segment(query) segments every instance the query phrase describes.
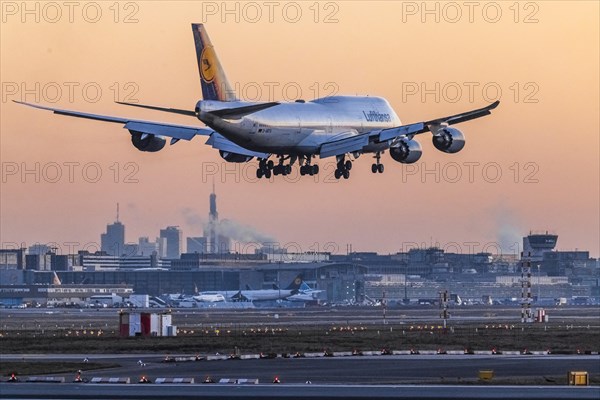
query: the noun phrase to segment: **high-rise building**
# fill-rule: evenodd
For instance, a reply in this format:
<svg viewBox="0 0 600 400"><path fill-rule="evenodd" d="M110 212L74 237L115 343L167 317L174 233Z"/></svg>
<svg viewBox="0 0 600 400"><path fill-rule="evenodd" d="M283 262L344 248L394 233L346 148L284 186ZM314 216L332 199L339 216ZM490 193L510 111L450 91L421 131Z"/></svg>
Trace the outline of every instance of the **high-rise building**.
<svg viewBox="0 0 600 400"><path fill-rule="evenodd" d="M52 251L51 247L45 244L36 243L28 248L28 254L31 255L43 255L48 253Z"/></svg>
<svg viewBox="0 0 600 400"><path fill-rule="evenodd" d="M180 257L182 250L182 231L176 226L169 226L165 229L160 230L160 237L166 239L166 258L171 259L177 259Z"/></svg>
<svg viewBox="0 0 600 400"><path fill-rule="evenodd" d="M188 237L187 239L187 243L186 252L189 253L197 253L202 254L206 253L206 238L204 237Z"/></svg>
<svg viewBox="0 0 600 400"><path fill-rule="evenodd" d="M116 220L113 224L107 225L106 233L101 234L101 250L109 255L118 256L122 255L124 251L125 247L125 227L119 220L119 206L117 203L117 209Z"/></svg>
<svg viewBox="0 0 600 400"><path fill-rule="evenodd" d="M26 251L25 247L20 249L0 249L0 270L24 270L26 263Z"/></svg>
<svg viewBox="0 0 600 400"><path fill-rule="evenodd" d="M208 226L205 232L205 236L207 244L207 252L215 254L219 252L218 239L217 232L218 216L216 200L216 195L213 183L213 191L209 197L209 215Z"/></svg>
<svg viewBox="0 0 600 400"><path fill-rule="evenodd" d="M119 256L123 253L125 245L125 226L121 222L117 221L115 223L107 225L106 233L101 234L101 250L107 254L115 256Z"/></svg>
<svg viewBox="0 0 600 400"><path fill-rule="evenodd" d="M138 255L146 256L155 255L162 257L160 253L160 247L159 243L160 243L159 239L153 242L150 242L148 237L140 237L138 243Z"/></svg>
<svg viewBox="0 0 600 400"><path fill-rule="evenodd" d="M204 230L205 248L205 252L213 254L227 253L230 249L230 238L220 233L219 225L220 226L218 217L215 188L213 183L213 190L209 197L209 215L208 224Z"/></svg>

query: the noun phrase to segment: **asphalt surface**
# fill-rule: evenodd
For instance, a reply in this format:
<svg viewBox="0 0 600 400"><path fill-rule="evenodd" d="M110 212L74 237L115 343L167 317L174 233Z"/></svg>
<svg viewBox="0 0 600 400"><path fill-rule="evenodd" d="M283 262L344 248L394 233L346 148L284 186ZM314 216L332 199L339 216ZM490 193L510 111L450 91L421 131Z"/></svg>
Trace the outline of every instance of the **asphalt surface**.
<svg viewBox="0 0 600 400"><path fill-rule="evenodd" d="M193 377L198 383L208 376L217 381L222 378L239 379L258 379L262 383L271 382L276 375L284 383L304 383L309 380L314 384L342 384L369 385L427 383L437 384L469 382L476 382L479 370L493 370L495 379L513 379L555 377L565 377L569 371L586 371L590 374L600 374L600 355L570 356L548 355L541 356L527 355L496 355L492 356L476 355L452 355L362 356L325 358L289 358L234 360L163 362L164 357L151 354L139 355L89 355L88 360L95 362L115 362L121 364L119 368L83 372L86 378L99 377L128 377L136 383L143 375L153 380L159 377ZM85 355L1 355L0 361L29 360L47 360L82 361ZM74 373L57 375L65 377L66 382L72 381Z"/></svg>
<svg viewBox="0 0 600 400"><path fill-rule="evenodd" d="M273 399L385 399L389 398L402 399L574 399L598 399L600 395L600 387L578 387L558 386L550 387L528 386L453 386L435 385L401 386L285 385L145 385L41 384L13 384L1 383L0 388L0 397L4 399L172 399L246 399L250 398Z"/></svg>

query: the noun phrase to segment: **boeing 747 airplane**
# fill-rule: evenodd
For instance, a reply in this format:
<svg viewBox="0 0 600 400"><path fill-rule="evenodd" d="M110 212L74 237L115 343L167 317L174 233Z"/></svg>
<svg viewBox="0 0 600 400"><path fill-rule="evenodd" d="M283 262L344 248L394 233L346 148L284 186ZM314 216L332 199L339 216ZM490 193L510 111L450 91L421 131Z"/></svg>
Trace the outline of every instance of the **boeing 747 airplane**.
<svg viewBox="0 0 600 400"><path fill-rule="evenodd" d="M392 159L401 163L415 163L422 155L421 145L413 137L431 131L434 146L443 153L455 153L463 149L465 142L464 134L452 125L488 115L498 106L499 100L483 108L431 120L403 125L389 103L384 98L368 96L330 96L309 101L299 100L292 102L247 102L239 99L230 85L203 24L192 24L203 98L197 102L193 110L179 109L127 103L121 104L198 118L206 127L187 126L101 115L60 109L16 101L37 108L52 111L56 114L122 124L129 131L133 145L140 151L155 152L162 150L169 138L172 145L183 139L188 141L197 136L208 136L207 144L218 150L222 158L229 162L240 163L258 158L257 178L290 174L295 163L300 164L300 175L313 175L319 173L319 166L312 161L316 157L322 158L335 157L337 162L335 177L349 179L352 162L362 154L372 153L375 160L371 167L372 173L383 173L382 154L388 150Z"/></svg>

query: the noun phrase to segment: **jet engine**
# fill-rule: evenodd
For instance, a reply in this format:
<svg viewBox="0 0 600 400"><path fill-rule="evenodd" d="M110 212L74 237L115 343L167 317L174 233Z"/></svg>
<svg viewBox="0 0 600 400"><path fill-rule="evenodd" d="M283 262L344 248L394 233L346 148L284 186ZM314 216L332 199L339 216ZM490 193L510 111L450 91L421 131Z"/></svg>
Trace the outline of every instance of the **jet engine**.
<svg viewBox="0 0 600 400"><path fill-rule="evenodd" d="M401 140L396 144L389 148L390 156L396 161L402 163L409 164L417 162L420 158L422 154L422 151L420 143L414 140Z"/></svg>
<svg viewBox="0 0 600 400"><path fill-rule="evenodd" d="M445 127L438 130L434 135L432 139L434 147L442 152L449 153L456 153L463 149L465 143L465 139L463 134L459 129L449 127Z"/></svg>
<svg viewBox="0 0 600 400"><path fill-rule="evenodd" d="M138 150L146 152L155 152L159 151L164 148L166 143L166 139L162 137L151 134L135 131L130 131L131 135L131 139L133 144Z"/></svg>
<svg viewBox="0 0 600 400"><path fill-rule="evenodd" d="M253 157L251 156L243 155L227 151L221 150L219 152L221 157L227 161L229 162L236 163L242 163L247 162L253 159Z"/></svg>

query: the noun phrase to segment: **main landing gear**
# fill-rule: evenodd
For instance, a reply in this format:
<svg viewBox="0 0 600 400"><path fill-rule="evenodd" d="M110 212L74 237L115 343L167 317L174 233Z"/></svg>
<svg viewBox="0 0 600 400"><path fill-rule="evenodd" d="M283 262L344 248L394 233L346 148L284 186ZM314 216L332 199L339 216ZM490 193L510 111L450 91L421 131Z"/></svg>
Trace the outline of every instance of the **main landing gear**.
<svg viewBox="0 0 600 400"><path fill-rule="evenodd" d="M279 161L276 165L273 160L259 159L259 165L256 174L257 178L260 179L264 177L270 179L272 175L281 175L285 176L291 174L292 170L292 166L298 158L297 156L278 156ZM312 156L300 156L300 175L315 175L319 173L319 165L311 165ZM289 164L284 164L284 160L289 160Z"/></svg>
<svg viewBox="0 0 600 400"><path fill-rule="evenodd" d="M261 179L264 175L265 178L270 179L272 172L274 169L274 163L272 160L260 159L259 162L259 166L256 172L257 179Z"/></svg>
<svg viewBox="0 0 600 400"><path fill-rule="evenodd" d="M344 179L348 179L350 175L350 171L352 168L352 162L349 160L345 160L345 155L342 155L337 157L337 168L334 173L334 177L339 180L342 176Z"/></svg>
<svg viewBox="0 0 600 400"><path fill-rule="evenodd" d="M312 176L318 174L319 172L319 166L315 164L316 165L311 165L312 157L313 156L309 156L305 159L302 155L301 158L300 164L301 162L300 171L300 175L305 176L303 175L308 175Z"/></svg>
<svg viewBox="0 0 600 400"><path fill-rule="evenodd" d="M376 163L373 163L371 169L373 174L374 173L383 173L384 171L384 165L380 163L381 153L382 152L377 152L375 156L373 157L376 159Z"/></svg>

